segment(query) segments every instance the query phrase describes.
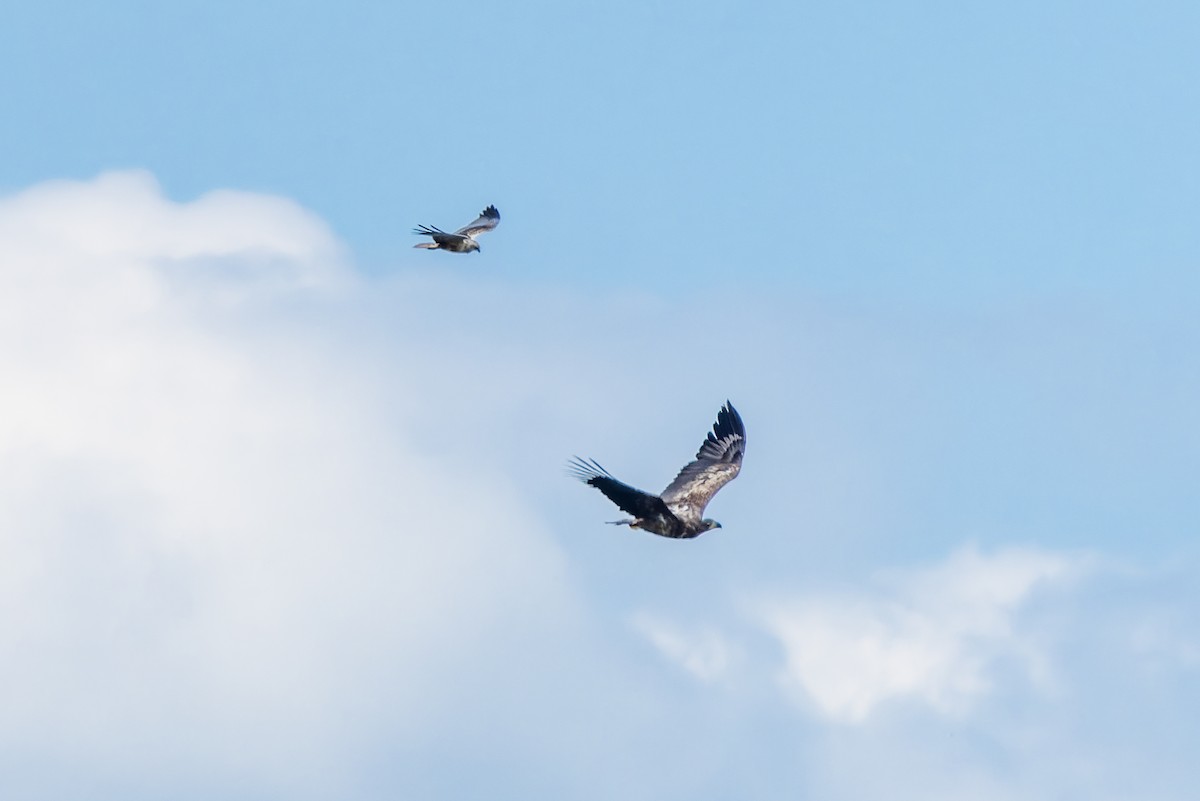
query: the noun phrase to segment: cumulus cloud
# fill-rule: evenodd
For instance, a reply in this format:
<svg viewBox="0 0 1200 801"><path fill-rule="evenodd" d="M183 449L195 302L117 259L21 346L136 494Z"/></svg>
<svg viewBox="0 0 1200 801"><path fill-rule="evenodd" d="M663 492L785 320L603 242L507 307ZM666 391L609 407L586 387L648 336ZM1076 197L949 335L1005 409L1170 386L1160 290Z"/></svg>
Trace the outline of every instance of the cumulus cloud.
<svg viewBox="0 0 1200 801"><path fill-rule="evenodd" d="M824 718L844 723L861 723L887 700L913 698L943 713L961 713L992 688L991 670L1002 660L1015 660L1034 680L1046 673L1045 662L1037 645L1020 630L1020 608L1039 590L1068 582L1086 568L1086 558L1032 549L1005 549L988 555L967 547L931 568L880 575L873 592L768 602L760 608L763 623L783 647L787 659L781 681L800 703L813 706Z"/></svg>
<svg viewBox="0 0 1200 801"><path fill-rule="evenodd" d="M0 712L0 796L16 798L627 797L954 797L964 785L984 797L1039 797L1036 788L1129 787L1157 775L1165 788L1194 786L1190 754L1173 756L1172 744L1194 742L1195 596L1162 590L1158 580L1055 594L1091 568L1088 558L1049 549L964 549L928 567L870 573L878 564L848 567L853 590L827 592L831 555L779 530L785 514L812 530L835 530L862 553L887 536L894 507L861 503L890 491L890 470L863 484L862 460L888 438L832 435L884 417L868 406L831 428L849 398L890 394L852 383L877 342L901 349L892 330L849 326L812 307L798 333L793 308L730 297L743 321L711 354L759 436L751 471L717 501L734 529L685 544L604 527L603 500L561 476L562 459L577 449L619 454L630 479L671 473L727 390L707 397L691 382L662 382L660 360L628 356L676 341L703 302L636 296L585 297L416 261L383 277L363 277L322 220L288 199L221 190L182 204L164 197L151 175L127 171L84 182L50 182L0 200ZM904 424L939 433L943 415L912 406ZM959 380L972 361L926 387L932 397ZM762 581L811 588L762 598ZM803 363L804 393L777 366ZM1055 754L1010 775L1023 752ZM792 504L796 486L810 487L811 507ZM949 468L926 461L916 473L943 476ZM572 338L582 319L606 322ZM1175 584L1192 587L1190 563ZM919 503L907 525L925 524ZM888 705L919 714L880 715ZM1142 726L1123 725L1134 706ZM1166 731L1149 747L1143 731Z"/></svg>
<svg viewBox="0 0 1200 801"><path fill-rule="evenodd" d="M376 356L396 344L375 344L370 359L355 358L350 330L367 302L338 242L320 220L287 199L223 190L183 204L164 198L151 175L133 172L42 185L0 201L0 364L7 388L0 395L0 609L0 741L9 754L63 758L116 774L148 759L162 766L296 783L288 791L310 792L354 746L341 729L420 719L445 684L426 680L441 672L455 676L467 653L485 653L501 622L508 639L570 612L561 555L531 511L484 465L447 465L415 441L435 421L407 419L391 405L403 378Z"/></svg>
<svg viewBox="0 0 1200 801"><path fill-rule="evenodd" d="M644 636L665 658L675 663L702 682L711 682L723 677L739 656L739 649L730 642L727 637L713 627L703 627L696 629L686 629L655 615L643 611L633 617L633 628Z"/></svg>

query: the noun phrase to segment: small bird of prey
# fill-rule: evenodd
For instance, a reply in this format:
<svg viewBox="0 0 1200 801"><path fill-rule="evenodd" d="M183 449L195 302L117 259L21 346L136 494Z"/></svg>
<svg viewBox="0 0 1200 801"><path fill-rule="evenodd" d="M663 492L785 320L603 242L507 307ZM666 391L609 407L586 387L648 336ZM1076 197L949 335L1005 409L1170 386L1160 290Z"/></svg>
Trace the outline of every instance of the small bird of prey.
<svg viewBox="0 0 1200 801"><path fill-rule="evenodd" d="M414 234L432 236L433 242L423 242L413 247L424 249L441 249L458 253L466 253L481 250L476 237L497 227L500 221L500 214L494 205L488 205L476 220L452 233L448 233L431 226L421 225L414 229Z"/></svg>
<svg viewBox="0 0 1200 801"><path fill-rule="evenodd" d="M720 410L712 430L702 444L694 461L685 466L660 496L641 491L618 480L594 460L584 460L576 456L568 465L569 474L597 489L633 518L610 522L615 525L626 525L669 538L693 538L722 525L717 521L702 517L705 508L716 492L737 476L740 470L745 450L746 434L742 418L727 400Z"/></svg>

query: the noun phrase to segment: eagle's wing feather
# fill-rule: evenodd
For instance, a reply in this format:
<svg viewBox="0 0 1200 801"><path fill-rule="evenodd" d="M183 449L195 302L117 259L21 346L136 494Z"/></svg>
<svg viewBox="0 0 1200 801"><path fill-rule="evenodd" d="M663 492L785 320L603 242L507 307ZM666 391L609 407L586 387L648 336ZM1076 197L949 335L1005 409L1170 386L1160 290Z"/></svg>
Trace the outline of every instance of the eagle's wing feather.
<svg viewBox="0 0 1200 801"><path fill-rule="evenodd" d="M457 234L446 233L437 227L421 225L414 229L414 234L430 236L435 242L441 245L452 245L466 241L467 237Z"/></svg>
<svg viewBox="0 0 1200 801"><path fill-rule="evenodd" d="M662 516L669 518L671 514L662 498L639 490L616 479L594 460L589 461L576 457L568 465L568 470L572 475L585 483L598 489L623 511L638 518L652 518Z"/></svg>
<svg viewBox="0 0 1200 801"><path fill-rule="evenodd" d="M684 467L662 494L661 498L679 519L692 518L698 522L711 498L726 484L734 479L740 471L746 443L746 434L743 422L731 403L727 401L718 414L717 420L696 454L696 459Z"/></svg>
<svg viewBox="0 0 1200 801"><path fill-rule="evenodd" d="M500 223L500 216L498 211L494 205L489 205L474 221L456 231L455 234L462 236L473 238L483 233L493 230Z"/></svg>

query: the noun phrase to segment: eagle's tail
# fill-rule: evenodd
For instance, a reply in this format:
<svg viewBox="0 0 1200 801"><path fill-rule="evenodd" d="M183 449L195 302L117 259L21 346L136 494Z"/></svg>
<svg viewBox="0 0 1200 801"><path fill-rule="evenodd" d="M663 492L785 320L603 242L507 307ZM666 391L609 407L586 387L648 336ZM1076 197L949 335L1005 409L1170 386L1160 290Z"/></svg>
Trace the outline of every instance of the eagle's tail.
<svg viewBox="0 0 1200 801"><path fill-rule="evenodd" d="M440 246L435 242L423 242L418 244L414 245L414 248L427 249L436 249Z"/></svg>

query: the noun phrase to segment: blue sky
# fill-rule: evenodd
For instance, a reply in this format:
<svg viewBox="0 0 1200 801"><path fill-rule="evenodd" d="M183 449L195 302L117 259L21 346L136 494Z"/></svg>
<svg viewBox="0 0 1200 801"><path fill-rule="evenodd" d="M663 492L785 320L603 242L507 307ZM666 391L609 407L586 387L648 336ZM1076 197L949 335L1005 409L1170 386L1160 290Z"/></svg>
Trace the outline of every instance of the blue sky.
<svg viewBox="0 0 1200 801"><path fill-rule="evenodd" d="M0 787L4 798L469 798L1182 799L1193 793L1200 648L1195 477L1200 471L1197 191L1197 10L1189 4L679 4L258 4L43 3L12 11L0 34L0 148L0 368L9 379L0 404ZM709 507L724 529L680 543L603 525L618 514L599 494L563 477L570 454L594 457L630 483L657 491L693 452L727 397L749 428L746 469ZM459 226L493 202L504 220L471 256L414 251L413 225Z"/></svg>
<svg viewBox="0 0 1200 801"><path fill-rule="evenodd" d="M151 169L172 197L187 198L221 185L286 194L316 211L352 244L363 268L383 270L402 257L410 220L455 219L487 201L503 206L531 239L517 242L527 280L675 284L677 264L713 282L736 264L777 284L928 296L1093 289L1140 291L1149 279L1180 281L1196 242L1188 211L1195 203L1197 119L1186 99L1199 77L1191 44L1198 13L1189 4L1033 3L992 7L929 3L848 5L635 3L586 8L560 4L457 4L430 10L376 4L202 3L43 4L17 11L4 32L6 103L18 121L2 133L5 151L22 155L4 170L3 183L14 189L50 176L85 176L122 166ZM690 233L672 249L656 244L663 227ZM629 252L661 255L652 272Z"/></svg>

